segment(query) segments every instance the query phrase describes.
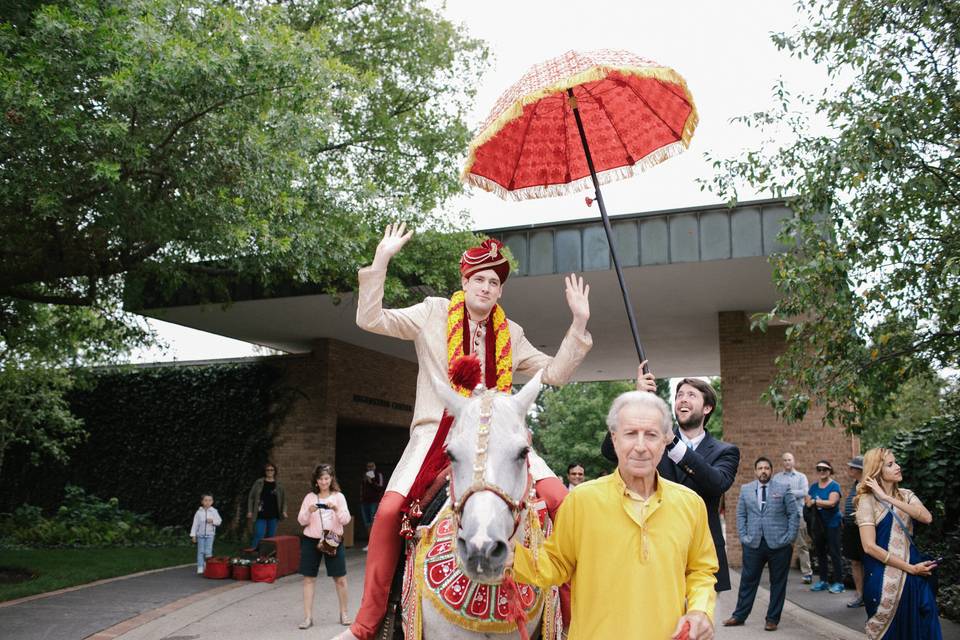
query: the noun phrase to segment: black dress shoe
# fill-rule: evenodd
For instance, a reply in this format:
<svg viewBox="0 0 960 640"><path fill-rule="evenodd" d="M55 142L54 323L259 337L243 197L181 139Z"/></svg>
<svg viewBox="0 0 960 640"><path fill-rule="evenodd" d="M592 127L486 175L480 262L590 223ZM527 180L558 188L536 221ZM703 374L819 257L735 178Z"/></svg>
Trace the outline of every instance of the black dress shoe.
<svg viewBox="0 0 960 640"><path fill-rule="evenodd" d="M744 625L744 621L738 619L734 617L731 617L723 621L723 626L727 627L736 626L740 626Z"/></svg>
<svg viewBox="0 0 960 640"><path fill-rule="evenodd" d="M773 631L777 630L778 626L778 624L774 622L768 621L765 622L764 630L767 631Z"/></svg>

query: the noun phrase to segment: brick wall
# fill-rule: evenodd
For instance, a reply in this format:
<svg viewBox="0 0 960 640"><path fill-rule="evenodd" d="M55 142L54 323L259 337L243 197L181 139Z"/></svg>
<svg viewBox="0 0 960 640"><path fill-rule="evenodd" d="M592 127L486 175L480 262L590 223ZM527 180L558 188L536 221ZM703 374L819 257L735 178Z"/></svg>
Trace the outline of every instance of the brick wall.
<svg viewBox="0 0 960 640"><path fill-rule="evenodd" d="M386 445L374 448L387 465L392 454L398 456L406 440L406 432L411 422L416 386L417 364L333 340L318 340L312 354L278 357L276 361L286 371L281 384L288 386L294 393L293 405L282 424L278 426L271 457L280 469L280 477L288 493L288 519L281 524L280 533L297 535L296 511L309 486L312 472L317 463L334 462L345 494L353 504L360 471L356 459L367 456L353 452L337 452L338 432L345 445L354 446L358 438L351 438L350 429L361 429L372 438L385 429L390 431L381 439ZM339 466L341 459L348 465L344 469Z"/></svg>
<svg viewBox="0 0 960 640"><path fill-rule="evenodd" d="M781 470L780 455L788 450L795 455L797 468L813 480L815 462L820 459L830 460L837 472L834 476L843 487L848 483L842 469L845 462L859 451L857 439L844 433L842 429L820 426L821 413L814 407L803 421L789 425L777 420L771 408L761 402L760 397L772 380L775 372L774 359L783 352L785 344L785 326L770 326L766 333L750 330L749 317L740 311L718 313L721 371L724 412L724 440L737 444L741 452L741 462L736 480L725 498L726 511L727 553L732 567L741 565L741 547L736 534L736 508L741 485L754 480L753 461L762 455L773 460L775 471Z"/></svg>

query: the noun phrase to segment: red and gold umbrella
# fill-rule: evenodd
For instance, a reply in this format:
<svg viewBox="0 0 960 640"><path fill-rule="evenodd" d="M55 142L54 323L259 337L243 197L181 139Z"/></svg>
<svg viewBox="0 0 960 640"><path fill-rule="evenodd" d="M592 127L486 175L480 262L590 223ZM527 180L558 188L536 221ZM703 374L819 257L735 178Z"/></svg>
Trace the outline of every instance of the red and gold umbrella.
<svg viewBox="0 0 960 640"><path fill-rule="evenodd" d="M471 145L463 179L468 183L508 199L516 200L566 195L593 186L607 235L609 247L622 292L638 356L645 361L632 308L624 282L599 184L623 179L674 156L687 148L699 118L693 100L683 78L674 70L625 51L601 50L589 52L571 51L531 68L522 78L502 94Z"/></svg>

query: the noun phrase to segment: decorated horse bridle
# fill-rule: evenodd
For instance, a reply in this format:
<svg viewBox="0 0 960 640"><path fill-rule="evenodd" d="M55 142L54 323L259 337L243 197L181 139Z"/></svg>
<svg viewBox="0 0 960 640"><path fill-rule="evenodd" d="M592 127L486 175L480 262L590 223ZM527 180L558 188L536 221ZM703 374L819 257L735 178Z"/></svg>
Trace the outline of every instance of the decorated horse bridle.
<svg viewBox="0 0 960 640"><path fill-rule="evenodd" d="M453 513L458 529L463 511L469 498L481 492L490 492L502 500L514 516L514 526L510 538L515 535L520 525L523 513L527 506L527 497L532 489L532 477L527 459L527 483L521 498L515 500L503 489L485 479L485 472L493 401L498 392L494 390L486 390L482 392L479 422L477 430L476 456L473 469L473 482L458 500L454 491L453 478L451 473L449 491Z"/></svg>

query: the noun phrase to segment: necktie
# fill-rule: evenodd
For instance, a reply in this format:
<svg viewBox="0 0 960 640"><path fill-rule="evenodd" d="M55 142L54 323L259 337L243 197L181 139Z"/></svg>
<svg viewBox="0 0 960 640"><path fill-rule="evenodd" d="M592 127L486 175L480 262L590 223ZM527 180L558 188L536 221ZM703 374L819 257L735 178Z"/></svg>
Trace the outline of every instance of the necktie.
<svg viewBox="0 0 960 640"><path fill-rule="evenodd" d="M760 506L762 511L764 509L767 499L767 487L765 484L761 486L761 502Z"/></svg>

